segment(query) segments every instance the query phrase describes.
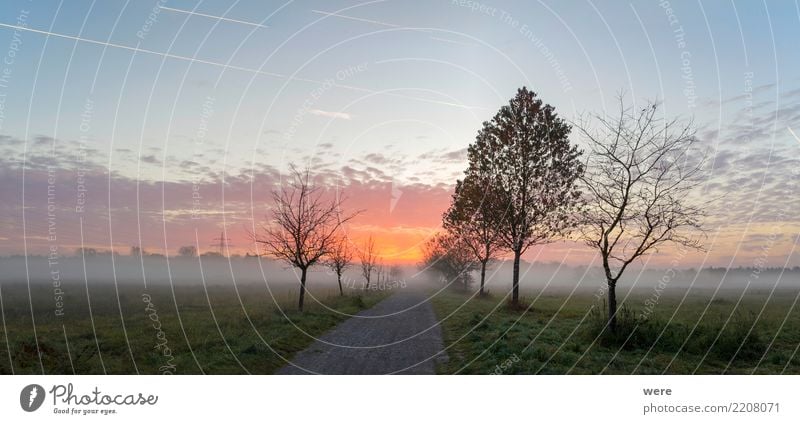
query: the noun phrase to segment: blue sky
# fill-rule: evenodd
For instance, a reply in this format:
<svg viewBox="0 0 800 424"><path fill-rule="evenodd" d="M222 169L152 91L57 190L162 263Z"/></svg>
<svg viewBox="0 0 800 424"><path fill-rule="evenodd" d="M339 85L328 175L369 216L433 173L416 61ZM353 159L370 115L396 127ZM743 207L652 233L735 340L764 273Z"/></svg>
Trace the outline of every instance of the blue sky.
<svg viewBox="0 0 800 424"><path fill-rule="evenodd" d="M7 87L0 87L5 116L0 127L5 168L29 166L32 173L49 163L61 171L60 178L68 184L79 166L89 164L97 174L110 173L117 180L220 184L224 174L232 178L311 159L316 169L341 172L358 179L431 190L451 185L464 167L464 151L480 125L522 85L529 86L568 119L615 108L615 95L623 90L631 103L650 98L662 99L666 115L693 118L713 155L707 183L734 204L719 203L719 211L736 235L755 215L764 227L775 220L776 211L791 210L797 203L785 193L795 189L798 144L789 129L800 131L800 77L796 44L800 41L800 13L796 1L486 1L303 1L285 2L243 1L45 1L7 0L0 7L0 56L12 54ZM19 228L19 204L13 202L2 218ZM12 50L19 14L26 15L25 30ZM428 224L399 221L394 225L422 229ZM86 159L76 164L76 151L87 152ZM6 251L17 242L6 236ZM441 211L431 210L432 223Z"/></svg>

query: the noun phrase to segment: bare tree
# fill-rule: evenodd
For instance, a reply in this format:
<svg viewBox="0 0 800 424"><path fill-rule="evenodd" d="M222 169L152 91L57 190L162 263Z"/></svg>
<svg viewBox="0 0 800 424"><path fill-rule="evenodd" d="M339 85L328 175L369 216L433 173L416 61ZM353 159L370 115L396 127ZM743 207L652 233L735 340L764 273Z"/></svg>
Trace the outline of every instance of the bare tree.
<svg viewBox="0 0 800 424"><path fill-rule="evenodd" d="M471 277L470 273L474 270L476 263L473 255L465 245L462 238L446 232L436 234L424 244L422 254L423 260L421 266L422 268L432 270L438 272L448 284L458 282L460 282L465 290L467 290L471 281Z"/></svg>
<svg viewBox="0 0 800 424"><path fill-rule="evenodd" d="M484 295L485 277L488 263L496 257L501 250L501 241L499 232L503 218L502 211L497 206L497 202L492 199L494 195L490 177L478 174L467 175L463 181L457 181L451 205L444 215L443 220L443 226L446 231L461 239L480 265L480 285L479 294Z"/></svg>
<svg viewBox="0 0 800 424"><path fill-rule="evenodd" d="M336 241L326 261L327 266L336 274L340 293L340 295L343 295L342 278L343 272L352 264L353 252L348 243L348 240L344 237L340 237Z"/></svg>
<svg viewBox="0 0 800 424"><path fill-rule="evenodd" d="M376 268L378 254L377 254L373 237L370 235L359 254L362 275L365 279L365 290L370 289L371 279L372 275Z"/></svg>
<svg viewBox="0 0 800 424"><path fill-rule="evenodd" d="M489 121L484 123L474 142L468 149L469 167L465 174L490 175L493 207L503 213L498 232L500 246L514 254L512 290L512 303L517 304L519 300L519 270L521 255L531 246L550 242L567 235L576 224L575 210L580 200L580 194L576 183L585 170L579 159L581 152L569 142L570 125L557 115L553 107L542 102L535 93L524 87Z"/></svg>
<svg viewBox="0 0 800 424"><path fill-rule="evenodd" d="M383 287L384 287L385 279L386 277L385 266L383 262L379 262L376 266L375 268L376 278L376 285L379 290Z"/></svg>
<svg viewBox="0 0 800 424"><path fill-rule="evenodd" d="M290 181L279 190L272 193L274 207L269 225L263 225L258 233L250 235L253 240L264 247L268 254L297 268L301 271L298 307L303 311L307 272L309 268L317 264L334 250L336 244L338 229L359 213L342 214L343 197L328 198L320 187L315 185L311 179L310 170L300 171L292 165Z"/></svg>
<svg viewBox="0 0 800 424"><path fill-rule="evenodd" d="M668 120L658 117L659 104L649 101L644 108L635 110L624 106L623 97L619 98L619 114L615 116L593 116L596 124L592 127L585 118L578 128L591 147L587 163L588 172L581 178L588 198L583 217L582 239L601 254L608 291L608 325L615 333L617 328L616 284L632 262L669 242L701 250L702 230L700 220L705 215L704 204L693 200L691 194L700 183L704 159L695 148L696 140L692 122L682 122L676 119Z"/></svg>

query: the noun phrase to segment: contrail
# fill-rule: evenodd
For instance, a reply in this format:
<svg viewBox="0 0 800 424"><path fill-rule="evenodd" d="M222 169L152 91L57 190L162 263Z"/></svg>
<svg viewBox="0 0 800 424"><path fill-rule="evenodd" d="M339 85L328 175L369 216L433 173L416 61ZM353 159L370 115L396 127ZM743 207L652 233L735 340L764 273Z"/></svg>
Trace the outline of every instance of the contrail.
<svg viewBox="0 0 800 424"><path fill-rule="evenodd" d="M332 16L355 21L375 24L387 27L396 28L403 28L414 29L409 27L403 27L403 26L391 23L368 19L356 17L335 13L334 13L313 9L310 12L327 16ZM431 32L426 30L425 32Z"/></svg>
<svg viewBox="0 0 800 424"><path fill-rule="evenodd" d="M349 20L374 24L386 27L411 30L429 34L433 32L432 30L424 28L419 28L395 24L388 22L362 18L341 14L312 9L310 12L331 17L336 17ZM476 44L462 42L439 37L429 36L430 39L455 44L474 47Z"/></svg>
<svg viewBox="0 0 800 424"><path fill-rule="evenodd" d="M328 82L312 79L292 76L245 67L232 65L168 53L164 53L152 50L113 43L109 43L86 38L62 34L15 25L0 23L0 27L29 32L92 44L122 49L135 52L208 65L222 67L226 69L241 71L277 78L316 84L325 84ZM337 83L331 85L338 88L371 94L405 99L471 110L473 109L480 110L486 109L485 107L475 106L409 95L383 90L375 90L356 86Z"/></svg>
<svg viewBox="0 0 800 424"><path fill-rule="evenodd" d="M792 129L791 127L787 127L788 130L795 139L799 142L800 142L800 137L798 137Z"/></svg>
<svg viewBox="0 0 800 424"><path fill-rule="evenodd" d="M160 9L173 12L180 13L197 16L205 17L207 18L236 23L262 28L267 28L267 26L252 22L245 21L222 17L195 12L163 6L161 6Z"/></svg>

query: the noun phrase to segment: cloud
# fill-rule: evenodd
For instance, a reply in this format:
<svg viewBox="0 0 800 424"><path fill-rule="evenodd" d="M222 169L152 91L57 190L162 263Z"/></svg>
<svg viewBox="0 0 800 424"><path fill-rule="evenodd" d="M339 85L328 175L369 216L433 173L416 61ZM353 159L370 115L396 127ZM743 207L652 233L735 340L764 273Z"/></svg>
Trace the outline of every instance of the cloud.
<svg viewBox="0 0 800 424"><path fill-rule="evenodd" d="M442 155L442 159L449 162L454 163L466 163L467 158L468 148L464 147L466 148L458 149L453 151L447 152Z"/></svg>
<svg viewBox="0 0 800 424"><path fill-rule="evenodd" d="M33 254L46 253L49 248L48 193L54 193L56 231L60 255L71 255L84 239L87 246L127 252L130 246L140 245L151 251L174 252L180 245L193 244L196 230L202 244L218 235L223 227L241 253L255 250L247 236L247 230L263 224L272 204L271 193L286 181L286 174L267 164L255 164L254 168L225 174L224 184L220 175L211 173L204 160L175 161L175 165L203 176L198 180L172 172L173 181L140 179L112 170L109 176L107 159L99 158L78 164L66 152L69 146L62 144L56 155L49 154L50 146L29 150L28 159L41 157L42 161L27 161L23 180L22 163L15 157L0 157L0 197L11 200L0 204L0 224L8 230L0 244L0 256L19 253L23 244L22 214L25 214L28 251ZM343 166L328 163L313 167L313 176L328 196L341 195L347 199L346 207L351 210L364 210L348 229L349 236L358 241L376 229L387 252L403 252L407 256L413 256L423 240L439 227L441 214L449 203L452 186L417 183L403 184L401 198L392 204L393 183L386 167L380 164ZM49 180L48 167L56 167L56 180ZM415 229L394 237L394 232L402 229ZM151 162L155 156L141 158ZM24 210L22 206L23 189L25 198Z"/></svg>
<svg viewBox="0 0 800 424"><path fill-rule="evenodd" d="M144 155L140 158L143 163L154 164L158 164L160 163L158 159L157 159L155 155Z"/></svg>
<svg viewBox="0 0 800 424"><path fill-rule="evenodd" d="M168 155L165 160L169 181L138 179L115 166L136 160L135 154L124 160L115 160L110 171L108 157L96 152L81 162L76 161L71 141L55 140L55 153L48 143L28 145L23 181L21 156L14 156L15 147L6 148L11 154L0 155L0 198L11 200L0 203L0 224L7 230L0 241L0 255L18 253L23 245L22 216L25 212L29 253L45 253L48 248L48 167L56 169L55 194L58 243L63 254L71 254L81 241L80 222L82 218L85 242L90 246L127 252L130 245L141 245L151 250L171 251L194 241L195 230L204 245L224 228L242 253L254 250L246 230L262 224L272 205L271 192L286 181L286 173L266 163L257 162L243 170L227 169L224 177L210 165L218 155L213 148L190 158L178 158ZM365 211L348 227L349 236L357 241L374 232L388 251L411 258L421 242L440 226L441 214L449 204L454 183L466 163L466 148L454 146L411 155L395 151L366 152L350 157L345 161L329 160L328 154L312 157L314 177L330 195L344 195L348 209ZM731 142L738 129L734 126L721 126L715 155L709 158L709 172L702 196L713 199L706 228L722 227L725 235L734 234L743 224L763 225L780 219L786 222L800 222L800 211L796 207L796 196L800 189L800 176L796 173L800 146L780 124L779 130L787 143L758 142L745 144ZM139 159L152 164L163 154L149 151ZM75 209L82 192L85 203L83 213L77 213ZM744 243L758 245L758 240L748 239ZM323 143L320 147L333 148L333 143ZM22 208L23 186L26 204ZM78 169L83 170L79 185Z"/></svg>
<svg viewBox="0 0 800 424"><path fill-rule="evenodd" d="M317 109L312 109L308 112L314 115L326 117L334 119L338 119L351 120L353 115L347 113L341 112L336 112L328 111Z"/></svg>

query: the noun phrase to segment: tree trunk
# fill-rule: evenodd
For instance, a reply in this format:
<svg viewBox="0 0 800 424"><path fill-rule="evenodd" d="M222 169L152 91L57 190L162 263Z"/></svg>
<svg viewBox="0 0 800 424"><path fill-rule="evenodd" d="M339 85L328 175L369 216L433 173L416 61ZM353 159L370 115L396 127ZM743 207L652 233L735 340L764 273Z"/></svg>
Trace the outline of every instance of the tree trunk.
<svg viewBox="0 0 800 424"><path fill-rule="evenodd" d="M615 288L617 283L614 281L608 281L608 322L607 324L612 333L616 333L617 329L617 304Z"/></svg>
<svg viewBox="0 0 800 424"><path fill-rule="evenodd" d="M343 289L341 279L341 274L339 273L337 273L337 278L338 284L340 291L340 296L343 296Z"/></svg>
<svg viewBox="0 0 800 424"><path fill-rule="evenodd" d="M513 274L512 289L512 304L516 306L519 302L519 271L521 252L520 250L515 250L514 253Z"/></svg>
<svg viewBox="0 0 800 424"><path fill-rule="evenodd" d="M306 286L306 271L307 271L304 267L301 271L301 283L299 299L298 307L301 312L303 311L304 301Z"/></svg>
<svg viewBox="0 0 800 424"><path fill-rule="evenodd" d="M481 266L481 273L480 288L479 295L483 296L484 295L484 291L485 277L487 261L482 261Z"/></svg>

